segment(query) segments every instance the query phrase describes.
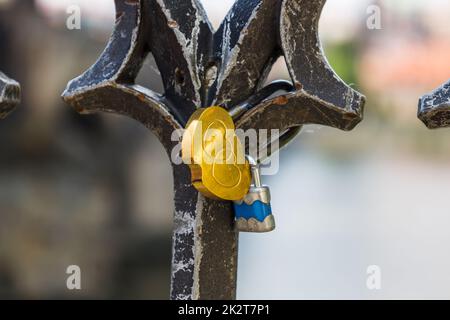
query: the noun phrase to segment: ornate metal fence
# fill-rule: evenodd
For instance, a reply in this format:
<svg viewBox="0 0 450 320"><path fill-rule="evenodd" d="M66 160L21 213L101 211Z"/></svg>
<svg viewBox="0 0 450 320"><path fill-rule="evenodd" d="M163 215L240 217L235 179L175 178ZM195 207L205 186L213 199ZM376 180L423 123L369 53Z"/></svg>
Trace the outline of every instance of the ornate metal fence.
<svg viewBox="0 0 450 320"><path fill-rule="evenodd" d="M116 0L116 25L107 47L96 63L82 75L70 82L63 96L64 100L80 113L111 112L128 116L142 123L157 136L169 154L178 142L171 139L173 131L184 128L188 119L197 108L219 105L229 110L239 107L242 112L236 127L244 129L278 129L296 134L303 124L320 124L351 131L361 120L365 98L341 81L326 61L318 36L318 23L325 0L238 0L217 31L213 30L199 0ZM171 298L176 299L234 299L236 292L238 237L234 227L232 203L206 199L192 187L187 165L173 165L175 205L173 240ZM162 95L135 84L135 79L148 53L153 54L160 72L165 89ZM277 82L262 88L274 62L281 56L285 58L293 83ZM285 93L263 99L267 94L281 90Z"/></svg>

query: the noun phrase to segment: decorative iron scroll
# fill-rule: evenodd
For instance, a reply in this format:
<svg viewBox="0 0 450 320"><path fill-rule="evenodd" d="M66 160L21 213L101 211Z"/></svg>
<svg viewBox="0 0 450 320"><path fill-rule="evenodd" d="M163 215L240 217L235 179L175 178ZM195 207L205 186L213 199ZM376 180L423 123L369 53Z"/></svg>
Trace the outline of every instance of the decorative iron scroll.
<svg viewBox="0 0 450 320"><path fill-rule="evenodd" d="M335 74L324 56L318 36L318 23L325 0L237 0L218 30L214 31L199 0L116 0L116 25L107 47L96 63L81 76L71 81L63 95L65 101L82 114L103 111L127 115L147 126L159 139L169 154L178 142L170 140L174 130L183 128L195 109L218 104L228 109L253 99L262 88L274 62L284 55L292 80L290 92L263 100L242 115L237 123L238 128L271 129L284 130L308 124L320 124L351 131L361 120L365 98L348 86ZM204 199L191 185L189 169L184 165L174 165L175 204L171 299L235 299L238 243L233 223L232 203ZM164 83L164 94L158 94L134 83L146 56L152 52Z"/></svg>
<svg viewBox="0 0 450 320"><path fill-rule="evenodd" d="M0 119L4 118L11 113L20 102L21 89L19 83L9 78L4 74L0 71Z"/></svg>
<svg viewBox="0 0 450 320"><path fill-rule="evenodd" d="M450 81L445 84L431 93L423 96L419 102L419 107L418 116L425 124L428 128L433 129L445 127L450 127Z"/></svg>

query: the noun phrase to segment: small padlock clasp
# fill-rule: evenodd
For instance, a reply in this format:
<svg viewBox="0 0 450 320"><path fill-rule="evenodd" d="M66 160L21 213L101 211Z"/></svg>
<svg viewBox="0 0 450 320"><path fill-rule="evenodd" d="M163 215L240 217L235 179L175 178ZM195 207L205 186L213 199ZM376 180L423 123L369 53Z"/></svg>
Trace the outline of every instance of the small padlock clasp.
<svg viewBox="0 0 450 320"><path fill-rule="evenodd" d="M268 186L262 185L259 164L250 157L247 157L251 167L253 183L250 187L248 194L240 201L235 201L234 204L236 220L236 227L239 232L254 232L261 233L273 231L275 228L275 220L272 213L270 189Z"/></svg>

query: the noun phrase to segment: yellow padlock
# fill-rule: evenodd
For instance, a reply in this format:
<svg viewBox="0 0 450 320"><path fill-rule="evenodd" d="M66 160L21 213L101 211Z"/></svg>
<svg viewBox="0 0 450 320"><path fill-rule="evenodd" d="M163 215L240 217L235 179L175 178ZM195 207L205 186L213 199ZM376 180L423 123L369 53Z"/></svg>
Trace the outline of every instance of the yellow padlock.
<svg viewBox="0 0 450 320"><path fill-rule="evenodd" d="M239 139L235 133L235 126L233 120L228 111L220 107L215 106L207 108L199 109L192 115L186 127L182 142L182 156L184 163L188 164L191 170L191 179L194 186L197 190L207 197L215 199L237 201L244 198L249 190L251 183L251 174L249 164L245 157L245 151Z"/></svg>

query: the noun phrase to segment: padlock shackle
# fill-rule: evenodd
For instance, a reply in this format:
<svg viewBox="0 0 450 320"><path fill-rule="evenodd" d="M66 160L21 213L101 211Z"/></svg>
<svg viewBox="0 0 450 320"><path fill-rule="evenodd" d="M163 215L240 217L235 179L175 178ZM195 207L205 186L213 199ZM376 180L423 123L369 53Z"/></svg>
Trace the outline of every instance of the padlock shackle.
<svg viewBox="0 0 450 320"><path fill-rule="evenodd" d="M277 139L279 140L278 144L278 148L275 150L273 150L273 141L267 144L264 148L266 151L260 153L266 155L258 160L259 164L263 162L269 158L274 154L279 151L283 148L287 146L301 131L302 130L302 126L298 126L296 127L292 127L287 129L283 132L281 133Z"/></svg>
<svg viewBox="0 0 450 320"><path fill-rule="evenodd" d="M290 81L282 80L277 80L272 82L258 91L254 95L244 102L236 106L229 110L229 112L235 122L236 122L247 112L254 108L265 100L276 94L277 92L281 92L285 93L294 92L295 88Z"/></svg>
<svg viewBox="0 0 450 320"><path fill-rule="evenodd" d="M278 92L288 93L295 91L295 88L290 81L282 80L276 80L261 89L246 101L229 110L229 112L235 122L237 122L244 114L257 106L267 99L273 96ZM279 140L278 148L276 150L272 150L272 141L264 147L267 150L264 157L256 160L260 163L271 157L271 155L277 152L288 144L300 133L302 126L296 126L287 129L283 132L280 135L277 139Z"/></svg>
<svg viewBox="0 0 450 320"><path fill-rule="evenodd" d="M262 185L261 179L260 170L259 166L251 166L253 182L256 188L257 187L259 188L263 186Z"/></svg>
<svg viewBox="0 0 450 320"><path fill-rule="evenodd" d="M258 187L262 187L261 177L260 170L260 163L252 157L248 155L247 154L246 158L250 165L252 174L252 178L254 186L260 188Z"/></svg>
<svg viewBox="0 0 450 320"><path fill-rule="evenodd" d="M259 166L259 162L251 156L250 155L246 155L246 158L249 163L251 167L258 166Z"/></svg>

